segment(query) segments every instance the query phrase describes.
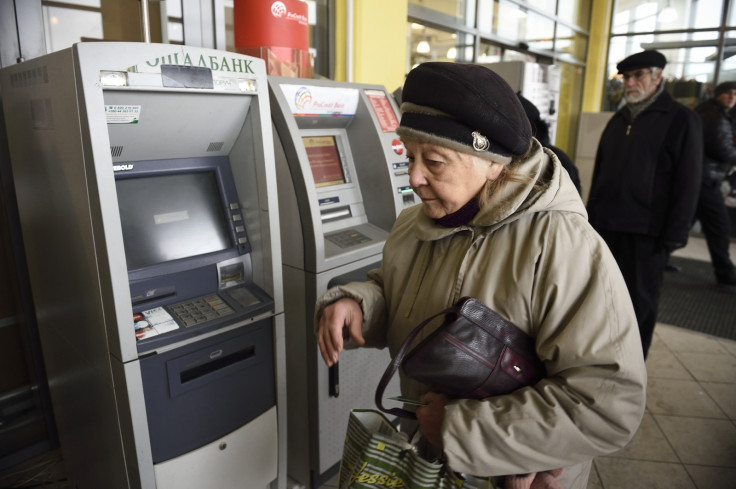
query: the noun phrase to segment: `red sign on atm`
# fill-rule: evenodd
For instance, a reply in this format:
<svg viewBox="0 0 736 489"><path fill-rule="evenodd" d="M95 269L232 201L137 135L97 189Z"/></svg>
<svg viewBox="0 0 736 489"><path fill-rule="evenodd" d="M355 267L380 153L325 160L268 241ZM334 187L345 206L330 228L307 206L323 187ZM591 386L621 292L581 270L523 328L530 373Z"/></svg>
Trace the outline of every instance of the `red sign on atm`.
<svg viewBox="0 0 736 489"><path fill-rule="evenodd" d="M385 93L379 90L366 90L365 93L371 105L383 132L395 132L395 131L399 124L394 111Z"/></svg>

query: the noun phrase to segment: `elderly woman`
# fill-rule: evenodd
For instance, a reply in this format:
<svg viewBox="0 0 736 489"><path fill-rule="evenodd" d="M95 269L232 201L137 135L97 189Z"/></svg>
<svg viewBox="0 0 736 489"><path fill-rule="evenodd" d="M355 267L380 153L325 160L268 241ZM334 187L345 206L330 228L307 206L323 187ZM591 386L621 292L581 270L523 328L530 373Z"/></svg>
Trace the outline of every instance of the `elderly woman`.
<svg viewBox="0 0 736 489"><path fill-rule="evenodd" d="M443 451L450 467L457 472L486 476L537 473L539 478L560 475L554 483L568 489L585 489L593 457L619 450L630 440L639 425L645 406L646 373L634 309L617 265L603 241L588 224L585 209L577 191L555 156L532 137L530 125L516 94L495 72L477 65L449 63L424 63L410 71L403 88L399 134L408 151L410 184L423 203L406 210L397 219L384 248L382 267L369 273L368 281L331 288L317 301L317 339L326 365L335 364L343 347L388 347L393 356L415 325L465 296L475 297L535 338L536 353L546 366L547 378L509 394L479 400L451 399L401 375L401 393L427 402L416 410L420 431L428 442ZM523 486L527 479L508 477L507 487ZM343 329L350 337L343 344Z"/></svg>

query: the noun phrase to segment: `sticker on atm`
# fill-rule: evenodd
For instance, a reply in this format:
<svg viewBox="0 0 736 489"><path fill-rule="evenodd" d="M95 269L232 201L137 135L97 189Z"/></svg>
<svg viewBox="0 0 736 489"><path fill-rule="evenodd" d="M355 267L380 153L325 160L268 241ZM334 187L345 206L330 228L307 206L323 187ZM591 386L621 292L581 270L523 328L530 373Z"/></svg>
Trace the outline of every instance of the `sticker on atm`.
<svg viewBox="0 0 736 489"><path fill-rule="evenodd" d="M323 205L338 203L340 202L340 201L339 197L328 197L330 198L326 198L320 199L318 201L318 205L322 206Z"/></svg>
<svg viewBox="0 0 736 489"><path fill-rule="evenodd" d="M104 105L107 124L137 124L139 121L141 109L141 105Z"/></svg>
<svg viewBox="0 0 736 489"><path fill-rule="evenodd" d="M397 117L385 92L378 90L365 90L365 94L373 109L376 118L381 128L382 132L395 132L399 124Z"/></svg>

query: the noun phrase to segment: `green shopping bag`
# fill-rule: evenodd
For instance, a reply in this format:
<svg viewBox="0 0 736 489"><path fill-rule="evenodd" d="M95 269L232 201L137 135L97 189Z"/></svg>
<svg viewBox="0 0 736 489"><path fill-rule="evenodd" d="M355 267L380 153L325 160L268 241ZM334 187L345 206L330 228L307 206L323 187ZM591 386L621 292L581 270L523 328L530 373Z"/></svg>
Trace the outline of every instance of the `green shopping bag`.
<svg viewBox="0 0 736 489"><path fill-rule="evenodd" d="M372 410L352 410L350 414L339 475L339 489L493 489L490 480L458 475L441 462L432 462L424 459L418 455L404 433L400 433L380 412Z"/></svg>

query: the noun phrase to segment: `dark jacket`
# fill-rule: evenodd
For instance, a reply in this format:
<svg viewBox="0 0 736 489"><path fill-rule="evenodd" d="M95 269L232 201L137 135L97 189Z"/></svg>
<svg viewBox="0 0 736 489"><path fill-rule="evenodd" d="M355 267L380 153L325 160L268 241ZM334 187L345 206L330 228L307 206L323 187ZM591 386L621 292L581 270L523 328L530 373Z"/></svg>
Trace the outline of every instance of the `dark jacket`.
<svg viewBox="0 0 736 489"><path fill-rule="evenodd" d="M703 184L712 186L718 184L725 178L731 167L736 166L736 146L734 146L734 137L731 118L725 108L714 99L709 99L695 108L702 121L704 151L703 166Z"/></svg>
<svg viewBox="0 0 736 489"><path fill-rule="evenodd" d="M605 128L599 144L587 207L591 224L599 230L639 234L657 238L664 249L671 251L686 244L698 200L702 171L702 133L700 120L696 113L675 101L667 92L662 92L652 104L640 113L632 122L629 110L626 106L616 112Z"/></svg>

